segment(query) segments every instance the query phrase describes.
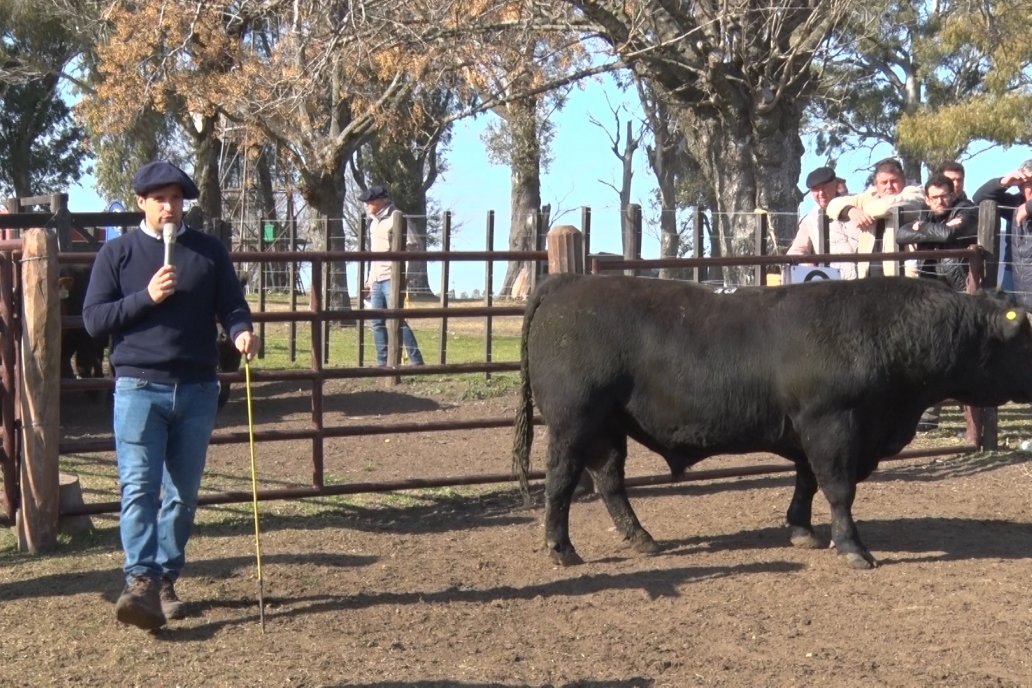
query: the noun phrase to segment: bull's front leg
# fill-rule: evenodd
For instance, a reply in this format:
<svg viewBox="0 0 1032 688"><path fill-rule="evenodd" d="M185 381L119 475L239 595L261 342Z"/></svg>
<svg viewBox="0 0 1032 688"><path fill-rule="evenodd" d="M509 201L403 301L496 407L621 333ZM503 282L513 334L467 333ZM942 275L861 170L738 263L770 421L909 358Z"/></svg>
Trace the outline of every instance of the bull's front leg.
<svg viewBox="0 0 1032 688"><path fill-rule="evenodd" d="M817 480L808 463L804 460L797 461L797 467L794 492L786 516L786 523L790 529L790 541L793 546L801 548L819 548L820 543L812 527L812 502L818 488Z"/></svg>
<svg viewBox="0 0 1032 688"><path fill-rule="evenodd" d="M580 564L584 562L576 552L569 537L569 513L573 495L583 468L583 460L563 441L552 435L550 439L548 453L548 463L545 481L545 533L546 547L552 560L556 563L565 566Z"/></svg>
<svg viewBox="0 0 1032 688"><path fill-rule="evenodd" d="M876 566L876 561L862 542L852 516L851 509L855 497L856 485L849 480L839 477L822 482L821 488L831 507L832 544L838 553L846 557L848 564L855 569L870 569Z"/></svg>

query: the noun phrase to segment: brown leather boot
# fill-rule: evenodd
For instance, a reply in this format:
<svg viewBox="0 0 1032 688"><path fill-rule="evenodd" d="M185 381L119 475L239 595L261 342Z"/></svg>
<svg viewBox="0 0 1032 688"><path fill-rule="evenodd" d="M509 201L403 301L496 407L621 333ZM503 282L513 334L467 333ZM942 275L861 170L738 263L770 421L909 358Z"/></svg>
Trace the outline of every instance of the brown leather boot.
<svg viewBox="0 0 1032 688"><path fill-rule="evenodd" d="M159 596L159 584L157 580L147 577L133 577L127 583L116 604L116 617L120 622L136 626L145 630L153 630L163 626L166 622Z"/></svg>

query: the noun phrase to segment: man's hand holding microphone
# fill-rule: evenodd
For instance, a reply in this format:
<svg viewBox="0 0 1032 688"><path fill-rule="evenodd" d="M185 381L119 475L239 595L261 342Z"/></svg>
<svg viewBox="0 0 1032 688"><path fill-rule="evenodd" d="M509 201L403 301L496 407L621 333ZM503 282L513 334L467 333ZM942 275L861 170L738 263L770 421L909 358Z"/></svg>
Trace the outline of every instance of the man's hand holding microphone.
<svg viewBox="0 0 1032 688"><path fill-rule="evenodd" d="M164 264L154 275L149 282L147 290L151 300L155 303L160 303L173 294L176 287L176 279L173 255L178 228L174 223L168 222L162 226L162 237L164 245Z"/></svg>
<svg viewBox="0 0 1032 688"><path fill-rule="evenodd" d="M174 260L174 251L178 229L174 223L168 222L162 225L162 238L164 245L164 264L154 275L148 285L148 292L154 304L161 303L175 292L177 282L176 278ZM234 340L234 345L248 360L252 360L259 353L260 345L260 338L250 331L239 333Z"/></svg>

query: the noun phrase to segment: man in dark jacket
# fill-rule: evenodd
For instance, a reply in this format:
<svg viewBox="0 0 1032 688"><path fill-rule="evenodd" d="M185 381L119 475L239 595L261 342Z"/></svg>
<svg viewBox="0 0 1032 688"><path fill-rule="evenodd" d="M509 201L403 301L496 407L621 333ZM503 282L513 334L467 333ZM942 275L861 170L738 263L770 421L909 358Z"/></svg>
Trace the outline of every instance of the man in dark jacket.
<svg viewBox="0 0 1032 688"><path fill-rule="evenodd" d="M896 234L897 243L902 247L912 246L919 250L964 248L977 242L977 208L970 202L956 194L953 181L943 174L936 174L924 186L925 208L914 222L902 223ZM928 258L921 261L918 271L920 277L939 279L947 283L954 291L963 292L967 290L969 275L967 260L960 258ZM920 419L917 428L920 433L938 429L941 405L936 405L926 410Z"/></svg>
<svg viewBox="0 0 1032 688"><path fill-rule="evenodd" d="M1025 161L1018 169L998 179L990 179L976 191L972 200L976 205L985 200L993 200L998 204L999 216L1006 224L1006 238L1003 244L1001 265L1004 269L999 285L1012 294L1019 303L1026 308L1032 308L1032 159ZM1017 192L1008 191L1012 187L1017 187Z"/></svg>
<svg viewBox="0 0 1032 688"><path fill-rule="evenodd" d="M185 549L192 529L209 440L214 427L219 385L217 377L216 317L240 353L250 359L259 352L260 340L254 335L250 311L226 248L217 238L189 228L182 221L184 199L196 199L199 190L183 170L163 160L142 165L134 177L133 188L144 217L138 228L102 245L92 271L82 310L85 327L92 336L112 336L110 360L115 374L113 421L121 499L120 531L125 558L124 569L125 587L115 606L118 621L152 631L185 613L174 587L185 565Z"/></svg>
<svg viewBox="0 0 1032 688"><path fill-rule="evenodd" d="M913 245L919 250L964 248L973 244L977 241L977 207L965 199L956 197L953 182L947 177L941 174L932 177L925 185L925 209L919 218L912 223L901 225L896 234L897 243L902 246ZM966 291L968 276L967 260L960 258L943 258L939 259L923 259L919 268L919 274L923 277L939 278L951 286L955 291L962 292Z"/></svg>

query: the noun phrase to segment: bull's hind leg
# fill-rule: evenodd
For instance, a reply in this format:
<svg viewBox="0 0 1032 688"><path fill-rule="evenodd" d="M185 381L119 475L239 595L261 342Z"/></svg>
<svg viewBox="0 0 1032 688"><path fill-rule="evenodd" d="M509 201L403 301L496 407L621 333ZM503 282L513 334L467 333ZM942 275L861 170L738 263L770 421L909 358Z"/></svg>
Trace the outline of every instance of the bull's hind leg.
<svg viewBox="0 0 1032 688"><path fill-rule="evenodd" d="M575 450L569 441L550 428L549 435L548 460L545 483L545 528L546 546L554 562L566 566L584 563L573 547L569 535L569 513L573 495L584 467L585 462L583 453Z"/></svg>
<svg viewBox="0 0 1032 688"><path fill-rule="evenodd" d="M817 479L808 464L800 462L797 466L795 485L795 489L787 512L786 521L790 529L790 540L793 546L803 548L815 548L821 546L812 527L812 502L818 488Z"/></svg>
<svg viewBox="0 0 1032 688"><path fill-rule="evenodd" d="M588 468L595 483L596 492L600 494L614 523L626 542L636 551L646 554L655 554L661 551L660 547L640 523L628 500L625 485L625 465L627 453L627 436L615 434L609 438L608 446L600 447L598 455L605 456L600 466L589 464Z"/></svg>
<svg viewBox="0 0 1032 688"><path fill-rule="evenodd" d="M855 497L855 486L845 479L823 482L821 488L828 500L831 507L832 539L835 549L846 558L849 565L855 569L869 569L876 566L876 561L861 540L851 512L851 508Z"/></svg>

